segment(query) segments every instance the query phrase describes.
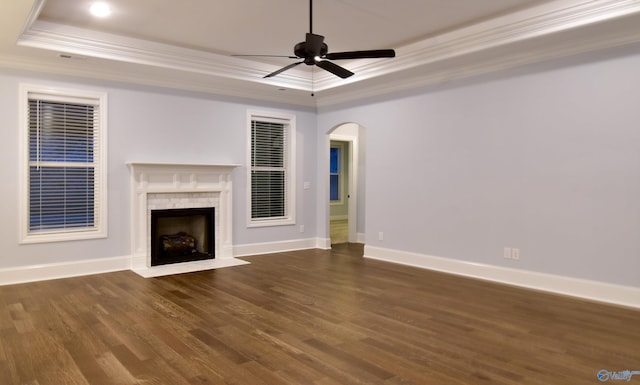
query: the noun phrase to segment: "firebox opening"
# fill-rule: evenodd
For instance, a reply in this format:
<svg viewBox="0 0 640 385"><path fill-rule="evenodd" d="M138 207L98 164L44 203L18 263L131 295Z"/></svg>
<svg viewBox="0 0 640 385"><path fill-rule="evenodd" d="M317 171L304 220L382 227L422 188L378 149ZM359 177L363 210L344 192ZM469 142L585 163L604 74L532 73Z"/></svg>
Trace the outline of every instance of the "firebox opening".
<svg viewBox="0 0 640 385"><path fill-rule="evenodd" d="M215 258L215 233L214 229L215 207L206 208L151 210L151 266L210 259Z"/></svg>

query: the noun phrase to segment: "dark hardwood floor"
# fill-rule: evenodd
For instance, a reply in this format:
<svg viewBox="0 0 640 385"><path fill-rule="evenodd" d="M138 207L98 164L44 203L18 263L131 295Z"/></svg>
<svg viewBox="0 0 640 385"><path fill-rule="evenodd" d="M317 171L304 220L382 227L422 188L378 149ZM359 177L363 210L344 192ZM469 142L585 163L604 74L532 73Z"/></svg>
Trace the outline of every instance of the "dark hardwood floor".
<svg viewBox="0 0 640 385"><path fill-rule="evenodd" d="M250 265L145 280L130 271L0 287L0 384L88 384L109 385L145 384L332 385L367 384L411 385L494 384L598 384L597 372L602 369L614 371L640 370L640 311L579 300L361 258L362 246L345 244L328 251L313 250L249 257ZM629 382L640 384L640 374Z"/></svg>

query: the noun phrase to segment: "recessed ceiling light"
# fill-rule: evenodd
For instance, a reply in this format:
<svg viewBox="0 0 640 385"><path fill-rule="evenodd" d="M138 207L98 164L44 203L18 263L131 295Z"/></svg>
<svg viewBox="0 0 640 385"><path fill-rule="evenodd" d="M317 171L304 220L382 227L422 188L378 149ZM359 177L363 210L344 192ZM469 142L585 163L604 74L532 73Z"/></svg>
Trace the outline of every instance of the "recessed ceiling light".
<svg viewBox="0 0 640 385"><path fill-rule="evenodd" d="M95 2L97 3L93 3L90 9L91 14L97 17L106 17L108 16L112 13L108 4L103 2Z"/></svg>

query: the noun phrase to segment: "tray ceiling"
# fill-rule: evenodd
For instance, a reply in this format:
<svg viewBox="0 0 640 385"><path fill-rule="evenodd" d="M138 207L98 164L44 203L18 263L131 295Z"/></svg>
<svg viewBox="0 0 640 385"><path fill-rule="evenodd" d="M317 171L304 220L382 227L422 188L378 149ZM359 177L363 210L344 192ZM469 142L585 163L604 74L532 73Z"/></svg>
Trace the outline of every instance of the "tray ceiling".
<svg viewBox="0 0 640 385"><path fill-rule="evenodd" d="M292 55L294 43L302 41L309 30L308 2L303 0L245 0L223 1L199 0L107 0L113 13L107 18L92 18L87 11L94 1L76 0L7 0L0 5L0 66L234 96L316 107L332 105L551 59L640 41L640 0L482 0L367 0L316 0L314 4L313 33L324 35L330 52L387 48L396 48L397 58L344 61L338 63L357 74L345 81L315 67L299 66L274 78L264 79L265 75L294 61L286 58L234 57L243 54Z"/></svg>

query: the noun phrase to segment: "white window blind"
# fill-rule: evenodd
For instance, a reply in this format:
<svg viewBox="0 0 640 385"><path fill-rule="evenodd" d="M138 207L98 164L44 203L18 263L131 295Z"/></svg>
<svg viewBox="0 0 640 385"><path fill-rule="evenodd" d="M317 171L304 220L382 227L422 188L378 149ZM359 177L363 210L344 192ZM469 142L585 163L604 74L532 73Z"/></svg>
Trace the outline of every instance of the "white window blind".
<svg viewBox="0 0 640 385"><path fill-rule="evenodd" d="M248 167L247 180L248 189L247 200L247 226L252 227L286 225L295 224L295 164L294 160L296 127L295 122L295 116L268 112L248 111L247 116L247 163Z"/></svg>
<svg viewBox="0 0 640 385"><path fill-rule="evenodd" d="M285 124L273 122L252 120L251 126L251 219L279 219L286 218L288 214L288 201L287 158L287 129Z"/></svg>
<svg viewBox="0 0 640 385"><path fill-rule="evenodd" d="M70 95L29 92L27 98L27 162L28 168L26 186L26 236L44 236L40 241L79 239L106 235L105 223L105 180L102 169L103 153L103 137L102 106L100 98L75 97ZM55 238L56 234L76 234L69 237Z"/></svg>

